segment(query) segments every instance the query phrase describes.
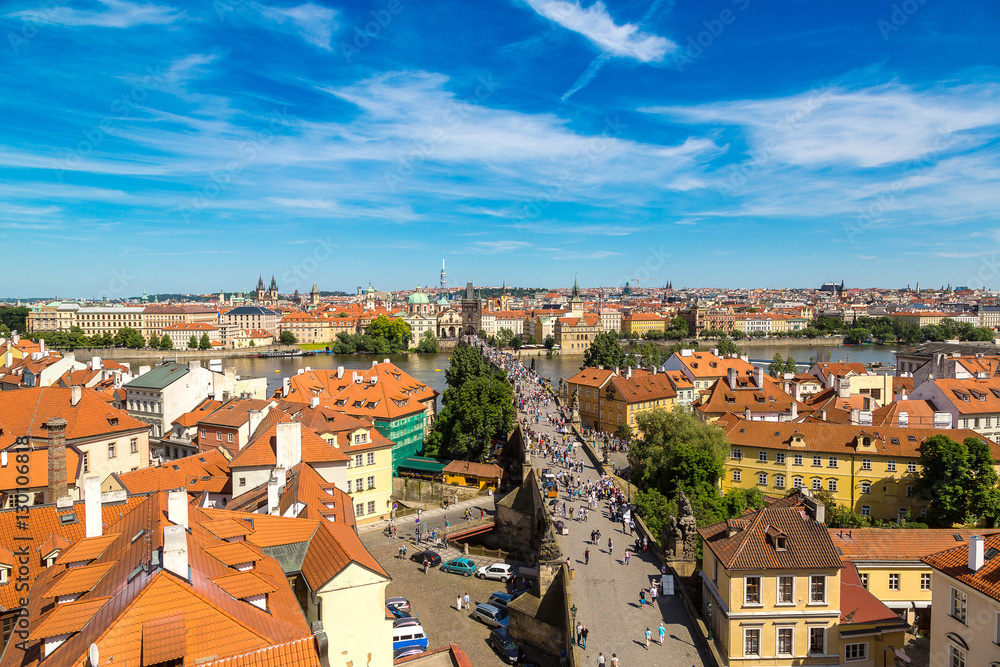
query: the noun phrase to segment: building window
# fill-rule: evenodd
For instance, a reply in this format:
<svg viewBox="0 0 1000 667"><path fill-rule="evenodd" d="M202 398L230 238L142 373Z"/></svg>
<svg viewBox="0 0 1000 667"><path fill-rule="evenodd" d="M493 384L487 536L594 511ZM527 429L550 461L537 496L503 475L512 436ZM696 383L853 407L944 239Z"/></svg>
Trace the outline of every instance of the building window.
<svg viewBox="0 0 1000 667"><path fill-rule="evenodd" d="M760 604L760 592L761 578L758 576L745 577L745 604L752 605Z"/></svg>
<svg viewBox="0 0 1000 667"><path fill-rule="evenodd" d="M793 651L793 628L778 628L777 633L777 653L781 656L791 656Z"/></svg>
<svg viewBox="0 0 1000 667"><path fill-rule="evenodd" d="M777 453L776 455L776 459L777 463L782 464L786 463L785 462L785 454L783 453Z"/></svg>
<svg viewBox="0 0 1000 667"><path fill-rule="evenodd" d="M745 636L745 656L760 656L760 628L748 628L744 630Z"/></svg>
<svg viewBox="0 0 1000 667"><path fill-rule="evenodd" d="M89 452L83 452L82 465L82 469L84 473L89 473Z"/></svg>
<svg viewBox="0 0 1000 667"><path fill-rule="evenodd" d="M240 477L239 480L239 486L241 487L245 487L246 485L246 478L244 477Z"/></svg>
<svg viewBox="0 0 1000 667"><path fill-rule="evenodd" d="M361 467L363 464L363 455L359 454L355 455L355 459L354 463L356 467Z"/></svg>
<svg viewBox="0 0 1000 667"><path fill-rule="evenodd" d="M837 480L828 480L828 490L831 492L836 492L837 490L838 484Z"/></svg>
<svg viewBox="0 0 1000 667"><path fill-rule="evenodd" d="M201 430L200 428L200 437L205 438L206 436L206 429L202 428Z"/></svg>
<svg viewBox="0 0 1000 667"><path fill-rule="evenodd" d="M871 470L871 460L863 457L862 462L862 467L861 465L862 470Z"/></svg>
<svg viewBox="0 0 1000 667"><path fill-rule="evenodd" d="M826 628L822 627L811 627L809 630L809 654L825 654L825 636Z"/></svg>
<svg viewBox="0 0 1000 667"><path fill-rule="evenodd" d="M931 590L931 573L921 573L920 590ZM1000 643L1000 641L997 642Z"/></svg>
<svg viewBox="0 0 1000 667"><path fill-rule="evenodd" d="M767 483L767 474L765 473L758 473L758 482L756 482L760 485L766 485Z"/></svg>
<svg viewBox="0 0 1000 667"><path fill-rule="evenodd" d="M829 467L832 468L837 468L838 466L838 459L835 457L830 457L829 460Z"/></svg>
<svg viewBox="0 0 1000 667"><path fill-rule="evenodd" d="M356 492L360 492L364 490L363 478L357 478L355 481L355 490Z"/></svg>
<svg viewBox="0 0 1000 667"><path fill-rule="evenodd" d="M889 590L900 590L900 575L897 573L889 573L889 582L888 584Z"/></svg>
<svg viewBox="0 0 1000 667"><path fill-rule="evenodd" d="M216 431L217 441L221 441L222 439L222 435L221 431Z"/></svg>
<svg viewBox="0 0 1000 667"><path fill-rule="evenodd" d="M799 477L794 477L793 480L793 487L797 489L799 489L803 488L803 478Z"/></svg>
<svg viewBox="0 0 1000 667"><path fill-rule="evenodd" d="M138 438L130 438L130 452L134 454L138 452Z"/></svg>
<svg viewBox="0 0 1000 667"><path fill-rule="evenodd" d="M910 473L916 473L917 471L917 464L914 462L908 462L907 465L907 472Z"/></svg>
<svg viewBox="0 0 1000 667"><path fill-rule="evenodd" d="M375 476L368 476L367 481L367 489L371 490L375 488Z"/></svg>
<svg viewBox="0 0 1000 667"><path fill-rule="evenodd" d="M967 601L968 597L966 593L955 588L952 588L951 603L951 616L965 625L967 622Z"/></svg>
<svg viewBox="0 0 1000 667"><path fill-rule="evenodd" d="M767 462L768 458L768 456L767 452L763 450L759 452L758 459L761 462Z"/></svg>
<svg viewBox="0 0 1000 667"><path fill-rule="evenodd" d="M966 667L966 655L965 651L953 645L949 645L949 667Z"/></svg>
<svg viewBox="0 0 1000 667"><path fill-rule="evenodd" d="M375 505L376 505L375 501L369 501L367 505L367 513L369 514L373 514L376 512Z"/></svg>
<svg viewBox="0 0 1000 667"><path fill-rule="evenodd" d="M347 494L352 492L352 481L347 479L346 484L346 490Z"/></svg>
<svg viewBox="0 0 1000 667"><path fill-rule="evenodd" d="M375 455L372 451L367 454L367 465L373 465L375 462Z"/></svg>
<svg viewBox="0 0 1000 667"><path fill-rule="evenodd" d="M845 660L849 661L854 660L867 660L867 651L868 643L857 643L855 644L845 644Z"/></svg>
<svg viewBox="0 0 1000 667"><path fill-rule="evenodd" d="M868 574L866 573L859 573L859 578L862 586L866 589L868 588Z"/></svg>
<svg viewBox="0 0 1000 667"><path fill-rule="evenodd" d="M822 575L812 575L810 578L810 603L824 603L827 601L826 594L826 576Z"/></svg>
<svg viewBox="0 0 1000 667"><path fill-rule="evenodd" d="M871 482L861 482L861 494L871 494Z"/></svg>
<svg viewBox="0 0 1000 667"><path fill-rule="evenodd" d="M794 603L794 577L784 575L778 577L778 604L787 604Z"/></svg>
<svg viewBox="0 0 1000 667"><path fill-rule="evenodd" d="M795 454L793 460L793 464L797 466L799 466L803 465L803 456L800 454Z"/></svg>
<svg viewBox="0 0 1000 667"><path fill-rule="evenodd" d="M915 496L915 487L913 486L907 486L906 489L906 497L911 498Z"/></svg>
<svg viewBox="0 0 1000 667"><path fill-rule="evenodd" d="M108 444L108 459L112 459L116 457L116 444L117 443L113 442Z"/></svg>
<svg viewBox="0 0 1000 667"><path fill-rule="evenodd" d="M822 465L822 457L820 456L814 456L813 458L812 465L816 467L821 467Z"/></svg>
<svg viewBox="0 0 1000 667"><path fill-rule="evenodd" d="M821 490L822 486L821 479L819 478L813 478L812 481L812 489L815 490Z"/></svg>
<svg viewBox="0 0 1000 667"><path fill-rule="evenodd" d="M896 463L893 461L887 461L886 466L886 471L889 472L896 472Z"/></svg>
<svg viewBox="0 0 1000 667"><path fill-rule="evenodd" d="M866 517L870 517L871 513L871 509L869 505L862 505L861 510L862 516Z"/></svg>
<svg viewBox="0 0 1000 667"><path fill-rule="evenodd" d="M781 489L785 488L785 479L784 475L775 475L775 487Z"/></svg>
<svg viewBox="0 0 1000 667"><path fill-rule="evenodd" d="M738 459L742 459L742 453L741 449L733 449L731 454L731 458Z"/></svg>
<svg viewBox="0 0 1000 667"><path fill-rule="evenodd" d="M355 506L355 515L358 516L363 516L364 514L364 510L365 504L363 503L357 503Z"/></svg>

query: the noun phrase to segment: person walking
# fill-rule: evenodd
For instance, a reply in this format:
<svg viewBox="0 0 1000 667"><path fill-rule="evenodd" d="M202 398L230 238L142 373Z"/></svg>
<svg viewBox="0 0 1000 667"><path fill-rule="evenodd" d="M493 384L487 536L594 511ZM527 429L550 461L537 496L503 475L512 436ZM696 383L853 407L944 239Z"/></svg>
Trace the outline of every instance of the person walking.
<svg viewBox="0 0 1000 667"><path fill-rule="evenodd" d="M658 629L659 643L662 647L665 634L665 627L663 622L661 621Z"/></svg>
<svg viewBox="0 0 1000 667"><path fill-rule="evenodd" d="M650 602L651 606L655 606L658 593L658 587L654 584L650 590Z"/></svg>
<svg viewBox="0 0 1000 667"><path fill-rule="evenodd" d="M466 609L471 609L470 602L470 598L467 592L464 595L463 601L465 605Z"/></svg>
<svg viewBox="0 0 1000 667"><path fill-rule="evenodd" d="M582 624L578 621L576 625L575 631L576 635L576 641L577 645L581 645L582 633Z"/></svg>
<svg viewBox="0 0 1000 667"><path fill-rule="evenodd" d="M640 589L639 594L639 602L640 610L643 609L646 601L645 597L646 593L645 589Z"/></svg>
<svg viewBox="0 0 1000 667"><path fill-rule="evenodd" d="M626 547L626 551L624 553L624 566L628 566L630 558L630 552Z"/></svg>
<svg viewBox="0 0 1000 667"><path fill-rule="evenodd" d="M613 555L613 543L611 538L609 537L608 541L608 545L609 555Z"/></svg>
<svg viewBox="0 0 1000 667"><path fill-rule="evenodd" d="M617 657L616 653L612 653L611 666L614 667L620 667L620 663L618 658Z"/></svg>
<svg viewBox="0 0 1000 667"><path fill-rule="evenodd" d="M458 611L462 611L462 600L461 595L457 595L459 596L456 596L456 607Z"/></svg>
<svg viewBox="0 0 1000 667"><path fill-rule="evenodd" d="M587 549L586 547L584 557L585 555L585 565L589 565L589 557L590 551L588 547Z"/></svg>
<svg viewBox="0 0 1000 667"><path fill-rule="evenodd" d="M606 661L604 655L603 657L603 653L599 653L598 662L598 667L605 667Z"/></svg>
<svg viewBox="0 0 1000 667"><path fill-rule="evenodd" d="M423 561L423 568L424 574L427 574L429 570L429 561L426 557Z"/></svg>
<svg viewBox="0 0 1000 667"><path fill-rule="evenodd" d="M648 652L648 648L651 637L651 632L649 627L647 627L644 634L645 642L645 648Z"/></svg>
<svg viewBox="0 0 1000 667"><path fill-rule="evenodd" d="M582 643L581 649L586 649L586 645L589 634L589 629L584 625L582 631L581 635Z"/></svg>

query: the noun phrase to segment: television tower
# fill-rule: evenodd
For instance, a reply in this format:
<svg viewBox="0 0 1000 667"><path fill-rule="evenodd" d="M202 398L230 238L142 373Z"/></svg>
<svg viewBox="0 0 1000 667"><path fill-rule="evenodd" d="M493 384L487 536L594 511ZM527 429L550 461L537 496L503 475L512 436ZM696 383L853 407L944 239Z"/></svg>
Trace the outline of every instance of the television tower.
<svg viewBox="0 0 1000 667"><path fill-rule="evenodd" d="M447 284L445 266L445 259L444 252L442 252L442 266L440 274L440 287L442 290L445 289Z"/></svg>

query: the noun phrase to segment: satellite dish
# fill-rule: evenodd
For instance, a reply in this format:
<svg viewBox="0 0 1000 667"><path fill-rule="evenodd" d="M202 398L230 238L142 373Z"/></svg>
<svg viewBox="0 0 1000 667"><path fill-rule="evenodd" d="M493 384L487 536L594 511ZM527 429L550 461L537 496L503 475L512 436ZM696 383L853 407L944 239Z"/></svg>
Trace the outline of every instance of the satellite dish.
<svg viewBox="0 0 1000 667"><path fill-rule="evenodd" d="M89 648L88 653L89 662L91 667L99 667L99 651L98 646L94 643L92 643Z"/></svg>

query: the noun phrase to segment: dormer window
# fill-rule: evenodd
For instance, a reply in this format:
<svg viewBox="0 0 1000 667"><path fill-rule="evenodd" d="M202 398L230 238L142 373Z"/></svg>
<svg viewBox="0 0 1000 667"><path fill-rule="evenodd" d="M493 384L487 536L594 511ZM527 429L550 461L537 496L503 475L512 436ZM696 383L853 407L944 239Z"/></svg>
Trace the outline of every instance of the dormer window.
<svg viewBox="0 0 1000 667"><path fill-rule="evenodd" d="M783 536L777 536L775 539L775 547L777 551L783 551L787 550L787 537Z"/></svg>

